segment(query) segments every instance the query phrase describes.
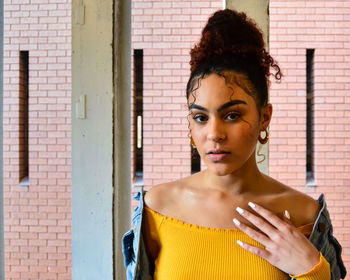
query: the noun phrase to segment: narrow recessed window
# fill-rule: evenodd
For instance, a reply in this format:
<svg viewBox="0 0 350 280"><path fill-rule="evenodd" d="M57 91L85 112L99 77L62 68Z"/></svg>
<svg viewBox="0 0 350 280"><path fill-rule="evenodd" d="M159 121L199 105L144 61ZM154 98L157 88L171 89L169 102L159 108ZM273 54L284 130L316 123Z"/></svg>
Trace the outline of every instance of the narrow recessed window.
<svg viewBox="0 0 350 280"><path fill-rule="evenodd" d="M306 76L307 86L306 84L307 91L306 98L307 98L306 102L307 114L306 125L307 145L306 163L307 185L310 186L316 186L314 178L314 132L313 134L314 128L314 95L314 49L307 49L306 54Z"/></svg>
<svg viewBox="0 0 350 280"><path fill-rule="evenodd" d="M198 153L197 149L195 149L192 145L191 148L191 174L193 174L199 172L201 169L201 162L200 157Z"/></svg>
<svg viewBox="0 0 350 280"><path fill-rule="evenodd" d="M20 51L19 62L19 135L19 173L20 185L27 186L29 185L29 147L28 143L29 121L29 89L29 51Z"/></svg>
<svg viewBox="0 0 350 280"><path fill-rule="evenodd" d="M134 186L143 186L143 49L135 49L134 52L134 96L135 100L134 105L134 141L134 164L135 176Z"/></svg>

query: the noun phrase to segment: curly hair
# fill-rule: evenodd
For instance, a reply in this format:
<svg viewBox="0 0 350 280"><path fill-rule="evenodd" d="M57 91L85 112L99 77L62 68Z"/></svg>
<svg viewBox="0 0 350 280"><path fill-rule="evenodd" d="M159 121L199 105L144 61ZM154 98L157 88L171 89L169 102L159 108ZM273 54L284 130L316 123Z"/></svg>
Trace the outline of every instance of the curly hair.
<svg viewBox="0 0 350 280"><path fill-rule="evenodd" d="M271 66L275 71L274 77L279 81L282 76L281 70L276 62L266 50L262 32L253 20L247 17L245 13L227 9L215 12L209 19L202 32L201 40L191 49L190 54L191 58L190 62L191 70L191 75L187 85L187 101L190 94L200 86L200 80L204 78L208 75L214 73L225 77L225 71L231 71L247 75L248 79L252 84L253 90L247 93L256 97L258 107L262 107L266 105L268 101L268 87L270 83L269 76L271 75L270 70Z"/></svg>

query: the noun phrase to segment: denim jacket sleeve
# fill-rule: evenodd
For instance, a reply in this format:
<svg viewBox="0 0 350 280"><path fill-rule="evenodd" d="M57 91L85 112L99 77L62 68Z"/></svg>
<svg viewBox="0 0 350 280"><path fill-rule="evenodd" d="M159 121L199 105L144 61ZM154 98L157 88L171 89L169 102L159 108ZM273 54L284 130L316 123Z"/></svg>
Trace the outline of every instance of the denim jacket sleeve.
<svg viewBox="0 0 350 280"><path fill-rule="evenodd" d="M139 205L135 209L132 216L133 228L124 235L122 239L122 246L124 258L124 263L126 270L127 280L149 280L153 279L151 270L152 266L149 261L146 252L141 232L142 221L143 205L143 196L145 192L141 189L134 198L135 200L139 200Z"/></svg>
<svg viewBox="0 0 350 280"><path fill-rule="evenodd" d="M330 265L331 275L331 280L335 280L344 279L346 275L346 270L341 257L341 253L342 249L340 245L333 235L333 229L323 194L322 193L318 199L321 208L317 217L311 234L309 238L311 242L323 255Z"/></svg>

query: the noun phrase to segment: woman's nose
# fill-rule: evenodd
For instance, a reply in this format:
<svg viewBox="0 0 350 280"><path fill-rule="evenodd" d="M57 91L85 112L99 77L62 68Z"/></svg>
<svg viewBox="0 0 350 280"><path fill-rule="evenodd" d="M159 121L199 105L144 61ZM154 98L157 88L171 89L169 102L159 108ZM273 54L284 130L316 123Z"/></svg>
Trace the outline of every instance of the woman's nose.
<svg viewBox="0 0 350 280"><path fill-rule="evenodd" d="M215 120L210 121L208 127L208 132L207 136L209 140L216 142L224 140L226 137L226 133L224 127L224 125L219 122L221 121Z"/></svg>

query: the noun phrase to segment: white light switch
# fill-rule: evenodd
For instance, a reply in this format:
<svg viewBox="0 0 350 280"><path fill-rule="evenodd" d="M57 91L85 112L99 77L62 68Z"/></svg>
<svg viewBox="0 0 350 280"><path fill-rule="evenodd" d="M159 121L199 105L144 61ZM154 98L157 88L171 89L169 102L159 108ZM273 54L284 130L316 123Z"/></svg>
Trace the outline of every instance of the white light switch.
<svg viewBox="0 0 350 280"><path fill-rule="evenodd" d="M81 119L85 119L86 117L86 95L82 95L76 100L75 104L76 118Z"/></svg>

